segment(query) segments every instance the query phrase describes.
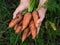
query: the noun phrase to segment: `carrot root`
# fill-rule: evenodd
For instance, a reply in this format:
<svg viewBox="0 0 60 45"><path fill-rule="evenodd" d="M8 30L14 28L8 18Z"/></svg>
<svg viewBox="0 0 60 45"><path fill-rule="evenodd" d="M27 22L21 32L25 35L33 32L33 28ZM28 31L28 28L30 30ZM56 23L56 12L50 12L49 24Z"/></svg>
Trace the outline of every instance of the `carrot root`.
<svg viewBox="0 0 60 45"><path fill-rule="evenodd" d="M24 16L22 26L22 30L24 30L28 25L31 19L31 13L26 13Z"/></svg>
<svg viewBox="0 0 60 45"><path fill-rule="evenodd" d="M36 27L38 28L38 22L37 24L38 19L38 15L37 11L33 11L32 14L34 22Z"/></svg>
<svg viewBox="0 0 60 45"><path fill-rule="evenodd" d="M11 28L15 26L16 24L22 20L22 16L19 14L18 13L17 17L10 22L8 27Z"/></svg>
<svg viewBox="0 0 60 45"><path fill-rule="evenodd" d="M32 35L32 39L36 39L35 38L37 34L37 31L34 25L34 23L35 22L31 21L29 26L30 28L31 33Z"/></svg>
<svg viewBox="0 0 60 45"><path fill-rule="evenodd" d="M22 42L24 42L27 37L29 31L28 28L26 28L23 33L22 36Z"/></svg>
<svg viewBox="0 0 60 45"><path fill-rule="evenodd" d="M18 26L16 30L15 31L16 34L19 34L22 28L22 26Z"/></svg>

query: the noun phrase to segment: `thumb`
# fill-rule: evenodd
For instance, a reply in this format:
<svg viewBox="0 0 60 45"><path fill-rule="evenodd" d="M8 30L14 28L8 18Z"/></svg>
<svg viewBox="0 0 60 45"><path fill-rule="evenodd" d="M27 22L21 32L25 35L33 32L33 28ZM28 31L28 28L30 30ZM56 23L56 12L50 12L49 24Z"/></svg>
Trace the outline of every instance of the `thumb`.
<svg viewBox="0 0 60 45"><path fill-rule="evenodd" d="M24 4L22 4L18 6L13 14L13 20L16 16L18 12L19 13L20 11L20 13L28 7Z"/></svg>
<svg viewBox="0 0 60 45"><path fill-rule="evenodd" d="M16 15L20 10L19 11L20 6L18 6L14 12L13 15L13 20L16 16Z"/></svg>

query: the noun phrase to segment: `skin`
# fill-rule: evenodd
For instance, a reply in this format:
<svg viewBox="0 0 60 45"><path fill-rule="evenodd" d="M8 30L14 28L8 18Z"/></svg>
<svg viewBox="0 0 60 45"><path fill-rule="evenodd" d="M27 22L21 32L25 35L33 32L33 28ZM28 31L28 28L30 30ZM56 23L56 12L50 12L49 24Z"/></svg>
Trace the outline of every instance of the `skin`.
<svg viewBox="0 0 60 45"><path fill-rule="evenodd" d="M37 22L39 25L38 29L36 30L38 30L37 33L38 35L40 28L40 27L42 23L43 19L44 21L46 10L47 9L42 7L39 9L40 5L41 6L47 1L45 0L40 0L37 10L38 8L39 10L38 9L39 17L40 17ZM13 20L15 18L17 13L20 12L21 14L23 10L27 9L30 3L30 0L20 0L20 4L19 5L16 9L13 14ZM16 29L17 25L16 25L14 29Z"/></svg>

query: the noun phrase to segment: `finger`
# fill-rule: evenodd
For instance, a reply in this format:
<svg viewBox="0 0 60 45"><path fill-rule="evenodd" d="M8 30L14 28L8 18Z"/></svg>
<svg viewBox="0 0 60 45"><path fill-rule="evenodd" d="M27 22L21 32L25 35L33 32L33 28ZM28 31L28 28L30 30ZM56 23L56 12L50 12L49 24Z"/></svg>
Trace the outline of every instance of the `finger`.
<svg viewBox="0 0 60 45"><path fill-rule="evenodd" d="M41 25L41 23L40 23L37 29L37 35L39 33Z"/></svg>
<svg viewBox="0 0 60 45"><path fill-rule="evenodd" d="M18 6L14 12L13 15L13 20L16 16L16 15L20 10L19 11L20 6Z"/></svg>
<svg viewBox="0 0 60 45"><path fill-rule="evenodd" d="M27 8L27 5L26 4L23 4L19 5L13 14L13 20L16 16L18 12L19 13L20 11L20 13Z"/></svg>
<svg viewBox="0 0 60 45"><path fill-rule="evenodd" d="M44 17L39 19L38 19L37 23L39 23L43 21Z"/></svg>
<svg viewBox="0 0 60 45"><path fill-rule="evenodd" d="M40 17L44 16L44 15L46 12L46 8L42 8L44 7L40 8L40 10L38 10L39 15Z"/></svg>
<svg viewBox="0 0 60 45"><path fill-rule="evenodd" d="M31 0L21 0L20 3L21 4L23 4L28 5L30 1Z"/></svg>
<svg viewBox="0 0 60 45"><path fill-rule="evenodd" d="M40 19L39 18L38 23L43 21L43 20L45 17L46 9L44 8L42 8L39 10L38 11Z"/></svg>
<svg viewBox="0 0 60 45"><path fill-rule="evenodd" d="M37 22L39 24L41 22L39 18Z"/></svg>
<svg viewBox="0 0 60 45"><path fill-rule="evenodd" d="M15 19L16 15L15 13L13 16L13 19Z"/></svg>
<svg viewBox="0 0 60 45"><path fill-rule="evenodd" d="M14 28L15 31L18 25L17 23Z"/></svg>

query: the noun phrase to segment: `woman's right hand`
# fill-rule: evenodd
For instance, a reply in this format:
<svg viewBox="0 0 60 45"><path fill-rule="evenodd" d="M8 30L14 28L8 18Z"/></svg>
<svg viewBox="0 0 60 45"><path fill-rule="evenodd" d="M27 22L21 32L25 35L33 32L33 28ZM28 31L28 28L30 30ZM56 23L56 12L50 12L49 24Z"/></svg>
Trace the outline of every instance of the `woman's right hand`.
<svg viewBox="0 0 60 45"><path fill-rule="evenodd" d="M20 11L20 13L24 10L28 8L30 0L21 0L19 5L16 9L13 14L13 20L16 16L18 12L19 13Z"/></svg>
<svg viewBox="0 0 60 45"><path fill-rule="evenodd" d="M28 8L30 1L31 0L20 0L20 4L19 5L16 9L13 14L13 19L15 19L15 18L18 13L22 13L22 11ZM15 31L17 27L17 23L16 26L15 25L14 29Z"/></svg>

